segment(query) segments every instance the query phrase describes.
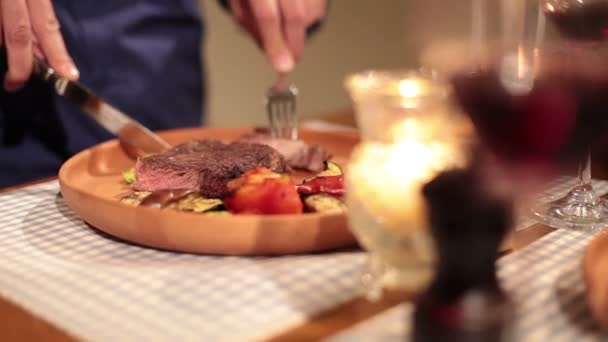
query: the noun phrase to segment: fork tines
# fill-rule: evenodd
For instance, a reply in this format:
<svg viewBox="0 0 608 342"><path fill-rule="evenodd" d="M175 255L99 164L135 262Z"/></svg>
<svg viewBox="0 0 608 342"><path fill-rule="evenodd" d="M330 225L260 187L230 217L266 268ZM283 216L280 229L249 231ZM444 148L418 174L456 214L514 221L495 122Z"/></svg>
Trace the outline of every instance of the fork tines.
<svg viewBox="0 0 608 342"><path fill-rule="evenodd" d="M296 104L297 88L292 84L280 87L278 83L268 91L266 104L270 125L270 132L272 137L296 140L298 139L298 134Z"/></svg>

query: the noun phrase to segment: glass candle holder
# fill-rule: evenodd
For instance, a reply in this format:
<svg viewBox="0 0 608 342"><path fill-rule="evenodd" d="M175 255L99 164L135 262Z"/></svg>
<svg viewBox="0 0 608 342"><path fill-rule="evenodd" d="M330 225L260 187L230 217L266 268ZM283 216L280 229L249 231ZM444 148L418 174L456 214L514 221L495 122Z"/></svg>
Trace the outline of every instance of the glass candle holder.
<svg viewBox="0 0 608 342"><path fill-rule="evenodd" d="M470 126L461 115L454 112L449 104L449 87L432 74L415 71L398 70L360 72L349 76L345 83L354 105L357 123L361 133L361 142L354 150L347 168L346 179L347 193L346 197L350 227L362 246L368 251L368 268L362 279L366 294L371 300L379 298L383 288L396 288L415 293L424 288L431 279L434 262L434 247L428 230L427 213L421 189L439 173L446 170L466 166L467 159L463 145L469 135Z"/></svg>

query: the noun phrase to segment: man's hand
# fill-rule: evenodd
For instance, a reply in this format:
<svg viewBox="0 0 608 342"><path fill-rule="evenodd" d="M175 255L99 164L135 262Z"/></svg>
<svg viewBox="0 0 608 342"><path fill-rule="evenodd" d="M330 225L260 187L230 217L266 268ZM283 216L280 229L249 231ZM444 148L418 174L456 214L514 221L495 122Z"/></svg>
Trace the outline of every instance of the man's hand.
<svg viewBox="0 0 608 342"><path fill-rule="evenodd" d="M7 51L8 69L3 87L10 92L20 89L29 78L32 72L34 54L41 58L46 58L50 66L64 77L74 80L79 77L79 73L72 60L68 54L61 34L59 24L52 5L52 0L0 0L0 44L5 45Z"/></svg>
<svg viewBox="0 0 608 342"><path fill-rule="evenodd" d="M326 0L229 0L230 8L238 23L246 29L254 38L260 47L264 50L267 57L275 69L280 72L290 72L303 53L308 28L323 18L326 10Z"/></svg>

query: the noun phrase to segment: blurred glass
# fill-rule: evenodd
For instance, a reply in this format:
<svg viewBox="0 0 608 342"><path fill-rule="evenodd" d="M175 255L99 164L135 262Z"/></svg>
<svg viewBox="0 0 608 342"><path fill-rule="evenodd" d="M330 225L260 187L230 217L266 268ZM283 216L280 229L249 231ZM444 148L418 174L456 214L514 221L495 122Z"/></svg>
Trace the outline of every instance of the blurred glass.
<svg viewBox="0 0 608 342"><path fill-rule="evenodd" d="M347 77L346 85L355 107L357 123L362 135L362 141L355 149L347 169L347 193L346 200L351 228L363 247L369 251L368 271L362 279L369 299L378 298L383 287L402 289L414 293L420 291L431 279L434 263L433 245L428 231L425 204L421 192L423 186L441 171L466 165L467 161L465 145L471 127L465 119L451 110L448 99L448 87L432 73L404 70L377 70L358 73Z"/></svg>
<svg viewBox="0 0 608 342"><path fill-rule="evenodd" d="M598 57L605 61L608 33L608 0L541 0L541 8L548 19L557 29L565 40L565 46L571 59L582 60L587 62ZM591 230L602 229L608 226L608 203L600 197L592 185L591 164L591 144L588 150L583 154L578 168L576 186L565 196L560 198L554 197L542 199L541 203L533 207L533 213L539 221L551 226L558 228L584 230ZM580 86L578 90L585 92L584 88L595 81L590 80ZM596 100L594 105L606 105ZM608 112L608 107L603 109ZM598 72L603 70L599 67Z"/></svg>
<svg viewBox="0 0 608 342"><path fill-rule="evenodd" d="M506 196L527 200L527 212L531 207L536 218L548 225L559 228L578 229L598 229L608 225L608 208L592 189L588 149L597 144L606 133L606 111L608 107L605 96L608 85L607 49L606 44L574 42L571 37L590 36L596 41L604 39L603 26L595 23L606 7L607 1L575 0L470 0L471 11L470 36L458 42L428 44L433 47L424 51L422 55L423 64L438 70L451 82L458 105L467 113L474 123L483 145L492 155L487 159L489 185L504 192ZM566 197L544 197L539 205L530 199L554 177L576 169L579 164L578 183ZM556 38L555 31L568 32L568 44ZM548 21L555 23L566 22L556 30ZM591 12L582 11L587 6L595 6Z"/></svg>

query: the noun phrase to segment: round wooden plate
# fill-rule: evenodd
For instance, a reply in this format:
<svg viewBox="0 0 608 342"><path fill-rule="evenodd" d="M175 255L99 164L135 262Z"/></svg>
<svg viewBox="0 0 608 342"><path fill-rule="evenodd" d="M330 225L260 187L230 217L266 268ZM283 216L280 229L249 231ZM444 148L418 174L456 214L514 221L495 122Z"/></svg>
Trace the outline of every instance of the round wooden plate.
<svg viewBox="0 0 608 342"><path fill-rule="evenodd" d="M595 320L604 331L608 331L608 230L604 230L594 237L591 242L586 248L583 259L583 272L586 288L586 297L588 305Z"/></svg>
<svg viewBox="0 0 608 342"><path fill-rule="evenodd" d="M174 210L127 206L118 200L130 189L122 182L121 172L135 164L123 151L115 139L83 151L68 160L60 169L59 178L62 194L70 208L76 212L83 220L98 229L115 237L140 245L181 252L224 255L277 255L324 251L356 244L356 240L348 228L346 214L312 214L266 216L260 215L208 216ZM323 145L333 156L332 160L342 165L346 164L352 149L358 142L358 136L352 133L300 130L300 138L309 143ZM171 144L177 144L188 140L209 138L232 141L253 130L252 128L192 128L159 133Z"/></svg>

